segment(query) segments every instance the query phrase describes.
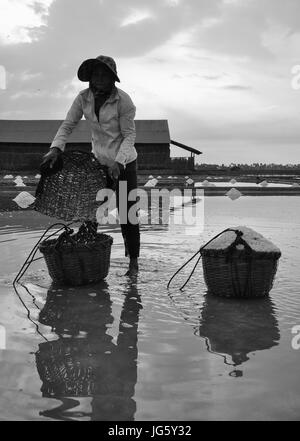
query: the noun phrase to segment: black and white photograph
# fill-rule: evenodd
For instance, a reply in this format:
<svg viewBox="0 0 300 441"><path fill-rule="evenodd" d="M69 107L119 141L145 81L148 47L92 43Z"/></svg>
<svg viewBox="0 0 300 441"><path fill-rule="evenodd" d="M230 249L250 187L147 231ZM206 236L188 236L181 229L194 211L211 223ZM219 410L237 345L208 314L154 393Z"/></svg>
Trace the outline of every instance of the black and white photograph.
<svg viewBox="0 0 300 441"><path fill-rule="evenodd" d="M0 421L53 421L100 422L102 439L158 439L172 437L186 439L201 434L201 422L300 421L300 1L293 0L0 0Z"/></svg>

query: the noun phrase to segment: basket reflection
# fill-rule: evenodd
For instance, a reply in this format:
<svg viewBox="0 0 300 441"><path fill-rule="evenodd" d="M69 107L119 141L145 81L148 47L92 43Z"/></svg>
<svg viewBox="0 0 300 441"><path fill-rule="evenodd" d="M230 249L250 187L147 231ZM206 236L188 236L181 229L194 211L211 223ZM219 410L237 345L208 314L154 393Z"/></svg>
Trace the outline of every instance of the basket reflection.
<svg viewBox="0 0 300 441"><path fill-rule="evenodd" d="M135 284L128 284L120 317L118 336L115 343L108 331L114 320L112 313L112 303L107 283L103 282L96 285L77 288L73 290L52 288L48 292L46 303L39 317L40 323L51 327L58 337L56 341L48 341L40 344L36 356L37 369L42 382L41 392L43 397L59 399L64 404L55 410L43 412L43 415L50 416L57 419L65 419L66 408L68 417L72 416L71 409L79 404L76 398L85 397L91 397L91 408L86 416L96 420L112 420L116 419L133 420L136 407L134 399L134 391L137 379L137 335L139 312L141 308L140 298Z"/></svg>
<svg viewBox="0 0 300 441"><path fill-rule="evenodd" d="M257 351L266 350L278 345L280 338L280 334L273 303L270 298L258 299L228 299L218 298L208 293L206 294L200 318L200 323L196 330L196 334L206 339L208 344L207 349L212 352L231 356L233 366L238 366L250 360L249 354Z"/></svg>

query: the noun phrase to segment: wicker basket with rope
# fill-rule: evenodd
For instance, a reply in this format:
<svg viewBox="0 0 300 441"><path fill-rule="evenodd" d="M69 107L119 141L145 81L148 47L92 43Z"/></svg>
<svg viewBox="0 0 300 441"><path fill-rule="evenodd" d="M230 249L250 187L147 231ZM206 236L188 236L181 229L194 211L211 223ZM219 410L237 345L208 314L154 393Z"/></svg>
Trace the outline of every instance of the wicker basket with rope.
<svg viewBox="0 0 300 441"><path fill-rule="evenodd" d="M44 256L49 274L54 282L75 286L97 282L104 279L108 274L110 263L111 248L113 241L112 237L106 234L98 233L96 229L92 223L87 222L82 224L77 233L73 234L73 230L68 228L56 239L52 239L44 240L39 246L39 250Z"/></svg>
<svg viewBox="0 0 300 441"><path fill-rule="evenodd" d="M36 245L43 255L50 275L54 282L75 286L97 282L105 278L109 272L111 247L113 240L110 235L97 233L96 211L103 202L98 202L96 198L98 191L107 188L108 182L112 190L114 183L107 176L107 168L101 165L92 153L75 150L61 153L51 169L48 162L41 164L41 177L36 190L36 199L33 208L40 213L66 221L83 222L76 234L68 225L63 225L64 231L58 238L52 239L47 238Z"/></svg>
<svg viewBox="0 0 300 441"><path fill-rule="evenodd" d="M190 279L197 265L202 257L203 275L209 292L214 295L224 297L249 298L255 298L267 296L272 288L281 252L276 246L266 239L260 234L249 228L245 227L238 227L234 228L228 228L217 235L204 245L173 275L168 284L168 288L170 283L177 273L195 257L199 255L198 259L188 279L181 288L182 289Z"/></svg>

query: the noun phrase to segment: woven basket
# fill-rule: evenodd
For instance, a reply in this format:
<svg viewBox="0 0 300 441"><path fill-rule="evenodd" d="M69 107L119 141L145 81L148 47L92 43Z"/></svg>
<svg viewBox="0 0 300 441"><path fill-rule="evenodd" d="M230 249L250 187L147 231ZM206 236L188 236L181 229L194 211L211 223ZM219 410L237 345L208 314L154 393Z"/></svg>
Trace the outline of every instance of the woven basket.
<svg viewBox="0 0 300 441"><path fill-rule="evenodd" d="M41 389L43 397L64 397L68 396L77 397L92 396L95 390L95 359L89 355L95 352L95 345L91 345L84 339L68 338L49 342L41 343L36 354L36 364L39 375L42 381L42 385Z"/></svg>
<svg viewBox="0 0 300 441"><path fill-rule="evenodd" d="M236 240L228 247L224 249L213 248L213 244L208 248L204 247L201 249L203 270L204 278L209 292L215 295L225 297L252 297L254 298L267 296L272 288L275 275L277 270L278 260L281 254L276 246L273 250L265 251L258 251L254 249L242 238L243 232L237 229L241 234L237 234ZM261 235L257 235L260 237L267 242Z"/></svg>
<svg viewBox="0 0 300 441"><path fill-rule="evenodd" d="M112 338L103 330L102 334L97 334L93 337L84 338L68 337L39 344L39 349L36 353L36 365L42 384L41 391L43 397L55 398L64 397L96 397L103 396L107 399L114 396L119 400L129 400L134 394L134 388L136 381L136 364L134 352L128 351L133 354L128 360L126 351L121 351L119 347L112 342Z"/></svg>
<svg viewBox="0 0 300 441"><path fill-rule="evenodd" d="M54 282L75 286L96 282L104 279L108 274L110 263L111 248L113 241L111 236L97 232L96 240L85 243L76 243L71 241L67 243L60 243L59 239L49 239L42 242L39 246L39 250L44 256L49 273Z"/></svg>
<svg viewBox="0 0 300 441"><path fill-rule="evenodd" d="M96 201L96 196L98 191L106 187L106 178L105 167L102 166L92 153L79 151L62 152L58 161L63 165L54 173L42 173L41 179L38 185L38 191L33 207L36 211L46 215L67 221L77 221L96 220L96 212L101 203Z"/></svg>

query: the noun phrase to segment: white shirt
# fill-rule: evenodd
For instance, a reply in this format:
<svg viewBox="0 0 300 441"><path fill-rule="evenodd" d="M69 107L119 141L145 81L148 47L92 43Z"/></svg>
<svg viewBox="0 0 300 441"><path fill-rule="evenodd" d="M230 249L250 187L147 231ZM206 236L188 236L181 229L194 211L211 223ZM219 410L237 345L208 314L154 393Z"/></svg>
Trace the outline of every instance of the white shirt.
<svg viewBox="0 0 300 441"><path fill-rule="evenodd" d="M137 158L137 153L134 144L136 135L134 119L136 108L128 94L115 86L113 92L100 108L99 113L99 122L97 119L94 108L94 96L90 88L85 89L78 94L70 108L64 121L61 125L50 147L51 148L56 147L64 150L67 139L83 116L90 124L92 135L92 151L102 165L112 166L116 161L125 166Z"/></svg>

